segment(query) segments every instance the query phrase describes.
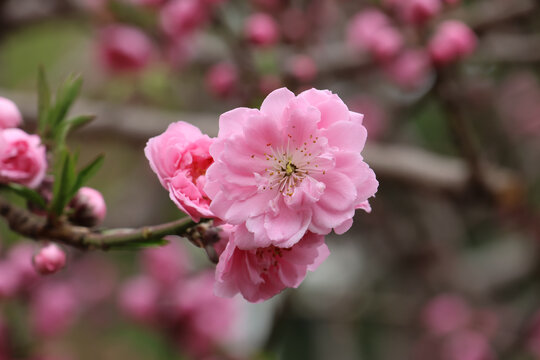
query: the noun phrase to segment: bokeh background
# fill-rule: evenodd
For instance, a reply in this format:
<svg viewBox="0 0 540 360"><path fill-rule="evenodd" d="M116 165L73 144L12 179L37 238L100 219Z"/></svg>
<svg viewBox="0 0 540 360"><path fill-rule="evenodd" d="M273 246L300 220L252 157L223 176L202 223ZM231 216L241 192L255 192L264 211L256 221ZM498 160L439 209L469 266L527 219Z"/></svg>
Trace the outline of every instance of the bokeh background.
<svg viewBox="0 0 540 360"><path fill-rule="evenodd" d="M109 211L103 227L133 227L170 221L182 217L150 169L142 151L147 139L164 131L169 123L181 120L193 123L212 136L217 135L219 114L239 106L258 107L268 92L284 85L297 93L312 87L336 92L352 110L364 113L369 136L364 155L381 183L370 214L358 211L353 228L343 236L328 235L331 257L296 290L287 290L267 303L253 305L236 298L228 305L174 291L174 281L193 281L193 294L209 292L202 279L214 268L203 252L179 238L164 253L136 252L84 253L70 249L68 265L61 273L38 279L15 296L0 296L0 359L368 359L457 360L540 359L540 243L540 4L534 0L406 0L401 1L321 0L122 0L0 0L0 96L12 99L24 114L26 130L35 129L37 68L42 65L55 88L72 72L84 76L83 94L72 112L97 114L95 122L74 134L69 146L80 150L83 160L105 152L106 164L90 185L102 191ZM6 266L32 251L33 242L15 237L1 222L0 290L11 278ZM169 286L155 290L159 281Z"/></svg>

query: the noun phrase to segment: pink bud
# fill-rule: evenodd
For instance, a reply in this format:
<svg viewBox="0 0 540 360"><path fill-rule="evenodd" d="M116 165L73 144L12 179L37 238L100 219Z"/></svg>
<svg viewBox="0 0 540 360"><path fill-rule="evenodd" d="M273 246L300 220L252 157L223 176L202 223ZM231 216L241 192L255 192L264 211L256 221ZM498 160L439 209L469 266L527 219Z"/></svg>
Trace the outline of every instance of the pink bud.
<svg viewBox="0 0 540 360"><path fill-rule="evenodd" d="M429 302L425 307L423 311L423 322L430 332L436 335L443 335L463 328L467 325L471 318L471 310L465 301L460 297L450 294L444 294L436 297Z"/></svg>
<svg viewBox="0 0 540 360"><path fill-rule="evenodd" d="M465 24L456 20L449 20L440 24L435 34L430 41L429 46L429 51L432 59L435 63L443 65L465 57L471 54L475 50L477 42L476 36L472 30Z"/></svg>
<svg viewBox="0 0 540 360"><path fill-rule="evenodd" d="M204 24L208 19L208 10L204 2L197 0L175 0L167 3L161 10L160 17L161 26L165 33L173 38L175 37L184 36L192 32Z"/></svg>
<svg viewBox="0 0 540 360"><path fill-rule="evenodd" d="M81 187L69 206L73 209L73 213L69 216L70 221L83 226L91 227L97 225L103 221L106 215L106 205L103 197L99 191L89 187Z"/></svg>
<svg viewBox="0 0 540 360"><path fill-rule="evenodd" d="M20 112L14 102L4 97L0 97L0 129L12 128L20 125L22 121L22 117Z"/></svg>
<svg viewBox="0 0 540 360"><path fill-rule="evenodd" d="M235 67L229 63L223 62L215 65L210 68L207 73L205 79L207 90L215 96L221 98L225 98L229 96L233 93L236 86L238 82L238 75Z"/></svg>
<svg viewBox="0 0 540 360"><path fill-rule="evenodd" d="M248 41L254 45L264 47L273 45L279 40L279 34L277 24L271 16L263 13L257 13L248 17L244 26L244 32Z"/></svg>
<svg viewBox="0 0 540 360"><path fill-rule="evenodd" d="M66 256L63 250L57 245L52 242L44 247L34 256L33 261L34 266L37 272L44 275L51 274L56 272L64 267L66 262Z"/></svg>
<svg viewBox="0 0 540 360"><path fill-rule="evenodd" d="M149 38L145 33L134 27L119 25L112 25L102 30L99 37L98 49L101 62L107 71L114 72L135 72L140 71L148 65L151 59L153 51L153 46Z"/></svg>
<svg viewBox="0 0 540 360"><path fill-rule="evenodd" d="M288 60L288 66L289 70L294 77L301 82L308 83L312 81L316 78L317 74L317 66L311 57L304 55L296 55Z"/></svg>
<svg viewBox="0 0 540 360"><path fill-rule="evenodd" d="M426 22L434 17L440 13L441 9L441 4L440 0L408 0L401 4L400 4L403 17L407 22L415 24L420 25Z"/></svg>
<svg viewBox="0 0 540 360"><path fill-rule="evenodd" d="M144 276L140 276L127 281L120 290L119 301L119 305L125 314L135 321L146 324L150 324L154 322L158 314L157 304L159 299L159 290L157 284L150 278Z"/></svg>
<svg viewBox="0 0 540 360"><path fill-rule="evenodd" d="M422 50L407 50L402 53L390 63L387 64L386 68L386 72L395 83L403 88L410 89L418 88L427 81L431 71L430 61L427 53Z"/></svg>

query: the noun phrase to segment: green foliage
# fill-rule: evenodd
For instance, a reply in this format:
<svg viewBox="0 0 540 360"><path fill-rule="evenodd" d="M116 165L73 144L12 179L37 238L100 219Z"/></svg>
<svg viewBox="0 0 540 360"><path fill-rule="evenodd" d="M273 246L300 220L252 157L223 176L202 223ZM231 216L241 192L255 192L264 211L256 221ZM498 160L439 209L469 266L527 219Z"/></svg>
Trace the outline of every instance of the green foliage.
<svg viewBox="0 0 540 360"><path fill-rule="evenodd" d="M25 199L31 203L38 206L43 209L47 207L46 203L42 196L36 191L32 189L26 187L19 184L12 183L5 186L6 189L12 192Z"/></svg>

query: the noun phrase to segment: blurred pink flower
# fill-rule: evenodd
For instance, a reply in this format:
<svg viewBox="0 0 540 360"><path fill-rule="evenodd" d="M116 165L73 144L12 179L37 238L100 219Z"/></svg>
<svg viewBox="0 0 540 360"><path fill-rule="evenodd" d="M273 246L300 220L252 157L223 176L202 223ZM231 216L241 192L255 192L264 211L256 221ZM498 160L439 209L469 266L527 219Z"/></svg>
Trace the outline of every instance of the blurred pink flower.
<svg viewBox="0 0 540 360"><path fill-rule="evenodd" d="M406 50L391 62L387 64L385 70L391 80L401 87L408 89L412 89L417 88L424 84L428 79L432 70L428 54L423 50L415 49L417 50Z"/></svg>
<svg viewBox="0 0 540 360"><path fill-rule="evenodd" d="M463 330L451 335L444 340L442 359L447 360L492 360L493 356L491 348L487 339L483 334L468 330Z"/></svg>
<svg viewBox="0 0 540 360"><path fill-rule="evenodd" d="M249 16L246 20L244 26L244 33L246 38L251 44L263 47L274 45L279 39L279 32L278 27L274 19L269 15L262 13L256 13Z"/></svg>
<svg viewBox="0 0 540 360"><path fill-rule="evenodd" d="M128 317L137 322L145 324L154 324L158 317L159 288L158 284L152 279L146 276L139 276L126 281L123 285L120 290L118 301L120 308Z"/></svg>
<svg viewBox="0 0 540 360"><path fill-rule="evenodd" d="M375 97L373 97L366 95L359 95L348 101L350 110L364 114L363 124L368 132L368 140L376 140L380 138L388 131L389 125L388 116L384 108Z"/></svg>
<svg viewBox="0 0 540 360"><path fill-rule="evenodd" d="M105 218L107 209L105 201L102 195L98 190L88 187L81 187L78 191L71 203L70 206L73 210L73 214L70 215L70 220L77 224L90 227L100 224Z"/></svg>
<svg viewBox="0 0 540 360"><path fill-rule="evenodd" d="M290 72L297 80L301 82L306 83L312 82L316 78L318 70L315 62L311 57L306 55L300 54L301 55L296 55L288 59L287 66Z"/></svg>
<svg viewBox="0 0 540 360"><path fill-rule="evenodd" d="M441 10L441 0L404 0L398 5L398 9L400 10L402 18L406 21L413 24L421 25L430 20L439 14Z"/></svg>
<svg viewBox="0 0 540 360"><path fill-rule="evenodd" d="M0 129L12 128L17 127L22 123L22 116L18 108L13 101L3 97L0 97Z"/></svg>
<svg viewBox="0 0 540 360"><path fill-rule="evenodd" d="M213 292L214 280L214 271L206 271L192 278L176 289L176 293L174 297L175 316L181 325L179 338L182 348L194 356L201 356L210 354L217 346L221 345L232 337L232 330L238 315L237 301L216 297Z"/></svg>
<svg viewBox="0 0 540 360"><path fill-rule="evenodd" d="M16 128L6 129L0 132L0 182L5 183L13 182L21 184L31 188L35 188L40 185L45 175L47 168L47 164L45 147L41 143L41 139L36 135L30 135L21 130Z"/></svg>
<svg viewBox="0 0 540 360"><path fill-rule="evenodd" d="M216 277L215 292L217 296L231 297L239 293L247 300L251 302L258 302L269 299L286 288L290 287L294 288L298 287L305 277L307 270L314 271L326 258L330 253L324 241L324 236L308 232L297 242L292 247L284 248L271 245L267 247L254 247L242 249L244 244L255 244L253 235L242 225L232 232L228 245L221 255L216 270Z"/></svg>
<svg viewBox="0 0 540 360"><path fill-rule="evenodd" d="M115 288L117 281L117 270L115 264L110 261L110 258L98 253L86 253L83 257L70 264L69 279L69 283L78 300L83 304L91 306L110 298Z"/></svg>
<svg viewBox="0 0 540 360"><path fill-rule="evenodd" d="M465 24L456 20L449 20L440 24L436 31L435 35L431 39L429 43L429 50L432 60L437 64L443 65L465 57L471 54L475 50L477 42L476 34Z"/></svg>
<svg viewBox="0 0 540 360"><path fill-rule="evenodd" d="M67 330L74 322L77 314L77 305L76 298L72 290L68 285L59 283L47 283L40 287L33 295L31 306L31 319L34 330L38 335L49 337L55 336Z"/></svg>
<svg viewBox="0 0 540 360"><path fill-rule="evenodd" d="M137 72L143 70L150 62L154 51L152 42L145 33L134 27L123 25L111 25L101 30L98 40L98 48L99 60L106 70L114 73L131 72Z"/></svg>
<svg viewBox="0 0 540 360"><path fill-rule="evenodd" d="M262 104L261 109L237 108L220 116L219 136L209 150L216 162L207 169L208 182L204 189L212 200L210 209L216 216L233 225L245 224L246 228L254 235L253 243L236 243L241 248L266 247L271 245L290 247L300 240L308 230L321 235L327 234L333 229L340 234L350 229L355 209L361 208L376 191L378 183L373 172L365 162L360 154L364 146L367 134L362 124L362 115L350 111L340 98L329 91L311 89L297 96L283 87L271 93Z"/></svg>
<svg viewBox="0 0 540 360"><path fill-rule="evenodd" d="M36 248L34 244L19 242L10 248L7 257L7 261L15 271L17 275L16 276L19 282L19 288L26 288L31 286L40 278L33 265L32 261Z"/></svg>
<svg viewBox="0 0 540 360"><path fill-rule="evenodd" d="M141 261L144 272L157 282L159 284L165 288L172 286L174 284L180 279L186 276L191 267L190 259L183 245L177 241L171 241L168 245L157 248L146 249L141 254Z"/></svg>
<svg viewBox="0 0 540 360"><path fill-rule="evenodd" d="M211 67L208 71L206 75L205 81L207 89L211 93L215 96L220 98L224 98L232 94L238 82L238 75L235 67L231 64L227 62L223 62L215 65Z"/></svg>
<svg viewBox="0 0 540 360"><path fill-rule="evenodd" d="M20 284L20 279L19 274L13 266L7 261L0 261L0 299L8 298L14 296L19 288Z"/></svg>
<svg viewBox="0 0 540 360"><path fill-rule="evenodd" d="M38 253L33 257L33 263L36 271L43 275L52 274L58 271L64 267L66 262L66 254L57 244L51 243L40 249Z"/></svg>
<svg viewBox="0 0 540 360"><path fill-rule="evenodd" d="M354 16L350 22L347 29L347 43L351 48L356 50L367 51L373 55L378 61L386 61L397 55L402 48L404 41L400 32L390 24L390 20L385 14L378 10L368 9Z"/></svg>
<svg viewBox="0 0 540 360"><path fill-rule="evenodd" d="M203 189L206 182L206 170L212 164L213 160L209 153L209 148L214 140L203 134L197 127L185 122L178 122L170 125L164 133L149 140L145 148L145 154L150 163L151 168L155 172L163 187L169 191L170 198L179 208L190 216L193 220L198 222L201 217L213 217L213 213L209 210L210 200Z"/></svg>
<svg viewBox="0 0 540 360"><path fill-rule="evenodd" d="M459 296L450 294L443 294L437 296L428 303L423 310L423 321L425 326L432 334L440 336L465 328L471 319L471 310L467 303Z"/></svg>
<svg viewBox="0 0 540 360"><path fill-rule="evenodd" d="M208 9L205 2L198 0L174 0L167 3L161 10L160 17L161 26L166 34L173 38L182 37L191 33L195 30L203 25L208 19Z"/></svg>

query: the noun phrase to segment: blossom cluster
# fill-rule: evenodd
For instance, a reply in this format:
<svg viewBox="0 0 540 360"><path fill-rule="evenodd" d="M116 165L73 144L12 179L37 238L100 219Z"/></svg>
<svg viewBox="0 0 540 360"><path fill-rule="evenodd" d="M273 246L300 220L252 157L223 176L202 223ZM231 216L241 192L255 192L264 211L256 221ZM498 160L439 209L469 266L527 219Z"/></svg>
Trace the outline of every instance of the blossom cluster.
<svg viewBox="0 0 540 360"><path fill-rule="evenodd" d="M308 90L296 96L286 88L273 91L263 102L260 109L237 108L220 116L218 137L212 139L193 126L183 122L174 123L162 134L148 141L145 152L152 168L176 205L195 221L205 218L213 218L216 223L225 224L222 233L229 234L228 241L220 256L216 271L215 293L224 296L232 296L239 293L249 301L256 302L268 299L288 287L297 287L305 277L307 270L313 271L330 254L323 238L333 230L340 235L351 227L356 209L371 210L368 200L377 190L378 184L374 173L364 161L361 153L368 134L362 123L363 115L350 111L338 96L326 90Z"/></svg>

